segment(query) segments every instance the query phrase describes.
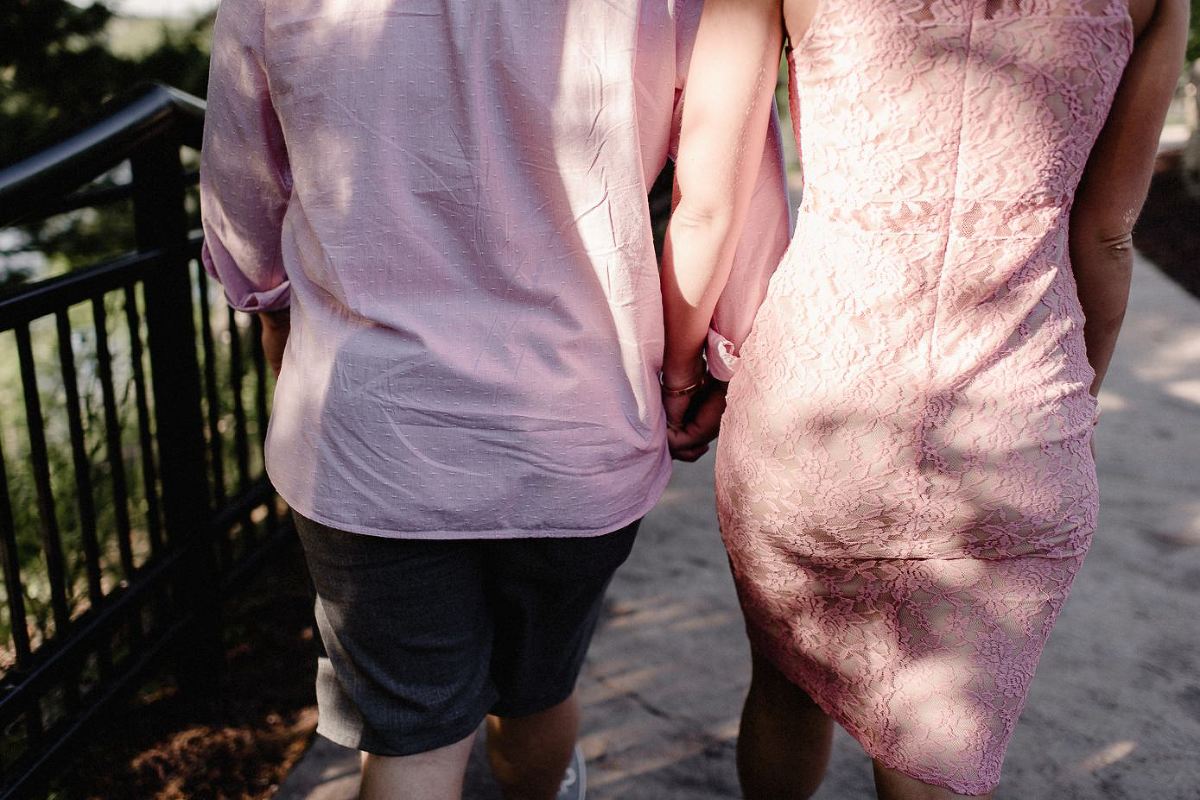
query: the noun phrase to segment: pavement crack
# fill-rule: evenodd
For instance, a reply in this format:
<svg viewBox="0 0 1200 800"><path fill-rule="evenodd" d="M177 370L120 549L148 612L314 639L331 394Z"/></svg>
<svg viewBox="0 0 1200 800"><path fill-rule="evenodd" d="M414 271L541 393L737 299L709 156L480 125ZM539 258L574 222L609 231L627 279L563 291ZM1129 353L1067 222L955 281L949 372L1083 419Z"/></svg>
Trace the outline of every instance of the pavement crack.
<svg viewBox="0 0 1200 800"><path fill-rule="evenodd" d="M621 680L615 680L602 676L594 676L595 681L606 687L617 690L621 696L625 696L631 700L639 707L651 716L669 721L694 722L688 718L676 715L649 700L638 691L634 689L622 686Z"/></svg>

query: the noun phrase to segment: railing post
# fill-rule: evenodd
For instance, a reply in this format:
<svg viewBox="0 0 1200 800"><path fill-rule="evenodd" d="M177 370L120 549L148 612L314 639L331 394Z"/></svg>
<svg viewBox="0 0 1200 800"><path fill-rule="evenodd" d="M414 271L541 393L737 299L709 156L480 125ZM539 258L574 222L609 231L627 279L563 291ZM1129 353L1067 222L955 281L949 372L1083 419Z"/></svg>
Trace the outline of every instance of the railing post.
<svg viewBox="0 0 1200 800"><path fill-rule="evenodd" d="M162 248L167 252L166 263L144 282L146 313L164 519L168 548L186 548L188 552L180 580L175 589L176 602L196 615L193 634L183 638L179 662L180 688L208 706L217 700L224 660L221 633L218 565L214 554L201 403L201 388L193 310L184 179L177 138L165 135L145 144L132 159L136 234L138 250Z"/></svg>

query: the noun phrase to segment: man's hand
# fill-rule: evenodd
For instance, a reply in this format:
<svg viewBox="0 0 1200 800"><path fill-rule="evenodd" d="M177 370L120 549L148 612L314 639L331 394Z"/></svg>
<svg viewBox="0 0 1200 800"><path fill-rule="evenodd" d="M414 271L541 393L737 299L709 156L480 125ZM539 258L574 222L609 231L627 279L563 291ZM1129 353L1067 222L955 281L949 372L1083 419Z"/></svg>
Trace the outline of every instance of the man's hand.
<svg viewBox="0 0 1200 800"><path fill-rule="evenodd" d="M280 375L283 354L290 330L290 308L285 308L276 311L260 312L258 316L262 326L262 344L265 357L276 378Z"/></svg>
<svg viewBox="0 0 1200 800"><path fill-rule="evenodd" d="M710 378L704 390L697 396L682 399L691 403L679 403L680 398L666 398L668 426L668 445L672 457L680 461L695 462L708 451L710 442L717 437L722 416L726 406L726 383Z"/></svg>

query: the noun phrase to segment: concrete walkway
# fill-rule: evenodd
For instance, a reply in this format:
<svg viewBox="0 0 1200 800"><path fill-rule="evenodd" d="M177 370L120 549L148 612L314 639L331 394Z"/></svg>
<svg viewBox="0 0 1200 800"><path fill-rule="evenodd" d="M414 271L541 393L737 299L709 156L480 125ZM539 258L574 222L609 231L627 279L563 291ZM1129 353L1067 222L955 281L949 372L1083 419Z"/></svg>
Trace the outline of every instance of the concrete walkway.
<svg viewBox="0 0 1200 800"><path fill-rule="evenodd" d="M1101 526L1091 553L1046 650L1027 707L1009 751L998 799L1021 800L1195 800L1200 797L1200 305L1145 262L1139 262L1125 332L1102 398L1103 415L1097 437L1102 490ZM589 760L589 798L686 799L737 798L733 752L740 706L748 680L748 650L714 519L710 456L697 465L680 465L662 502L646 521L633 555L612 584L607 617L595 641L581 684L586 713L582 743ZM277 795L288 800L343 800L355 796L357 756L319 738ZM856 743L839 729L828 777L816 800L857 800L874 796L869 763ZM466 799L498 798L477 758Z"/></svg>

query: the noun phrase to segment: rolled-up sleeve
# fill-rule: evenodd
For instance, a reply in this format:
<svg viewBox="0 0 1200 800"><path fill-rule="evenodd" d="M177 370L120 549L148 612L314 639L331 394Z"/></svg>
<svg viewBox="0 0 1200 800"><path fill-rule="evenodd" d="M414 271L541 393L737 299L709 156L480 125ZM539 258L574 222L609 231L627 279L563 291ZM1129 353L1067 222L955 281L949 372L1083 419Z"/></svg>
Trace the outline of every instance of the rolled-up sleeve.
<svg viewBox="0 0 1200 800"><path fill-rule="evenodd" d="M270 311L290 305L289 284L281 256L281 229L291 190L291 174L282 130L272 104L264 62L264 22L262 0L222 0L215 23L200 168L200 196L204 241L200 255L205 269L223 285L229 304L243 311Z"/></svg>
<svg viewBox="0 0 1200 800"><path fill-rule="evenodd" d="M790 241L791 229L782 142L778 116L773 106L757 181L726 285L715 307L707 342L706 355L710 374L718 380L729 381L738 368L741 345L750 333L755 316L765 297L769 280L779 264Z"/></svg>

